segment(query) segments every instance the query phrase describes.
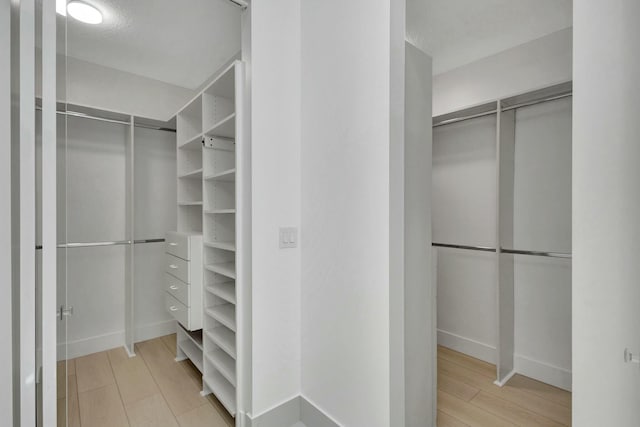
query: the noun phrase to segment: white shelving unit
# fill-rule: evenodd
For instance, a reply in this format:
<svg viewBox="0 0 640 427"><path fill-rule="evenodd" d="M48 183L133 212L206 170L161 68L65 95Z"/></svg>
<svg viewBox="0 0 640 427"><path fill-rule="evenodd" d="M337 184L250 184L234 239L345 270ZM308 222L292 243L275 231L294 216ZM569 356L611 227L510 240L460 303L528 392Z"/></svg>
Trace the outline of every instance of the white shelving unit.
<svg viewBox="0 0 640 427"><path fill-rule="evenodd" d="M178 223L179 231L201 232L203 240L203 328L200 334L189 333L182 328L178 327L178 349L200 369L203 375L203 395L213 393L233 417L236 413L242 384L238 369L242 362L240 321L237 317L242 299L243 274L241 267L248 264L243 258L243 241L249 234L241 232L247 218L244 214L242 200L249 200L243 185L250 180L238 181L247 172L245 166L249 148L242 146L243 93L244 67L242 61L235 61L220 73L216 79L177 114L177 135Z"/></svg>

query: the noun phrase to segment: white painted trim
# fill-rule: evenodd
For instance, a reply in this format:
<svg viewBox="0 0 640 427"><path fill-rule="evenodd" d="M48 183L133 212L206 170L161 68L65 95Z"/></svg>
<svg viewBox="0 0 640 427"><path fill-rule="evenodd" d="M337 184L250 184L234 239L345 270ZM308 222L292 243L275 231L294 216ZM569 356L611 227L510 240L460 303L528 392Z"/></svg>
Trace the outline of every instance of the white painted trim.
<svg viewBox="0 0 640 427"><path fill-rule="evenodd" d="M439 329L438 330L438 344L451 349L465 354L492 364L496 364L496 347L464 337Z"/></svg>
<svg viewBox="0 0 640 427"><path fill-rule="evenodd" d="M290 426L301 420L301 399L300 395L296 395L262 412L260 415L253 417L246 415L247 427L273 427Z"/></svg>
<svg viewBox="0 0 640 427"><path fill-rule="evenodd" d="M125 345L125 330L114 332L73 341L66 342L66 355L65 352L65 343L58 343L58 360L71 359L82 356L123 346ZM175 332L175 320L164 321L137 327L135 333L135 342L139 342L171 334ZM127 351L130 356L135 355L135 353Z"/></svg>
<svg viewBox="0 0 640 427"><path fill-rule="evenodd" d="M20 223L19 228L19 258L20 332L20 364L19 368L20 412L20 425L26 427L36 427L36 360L35 341L36 337L35 250L36 209L35 204L35 0L21 0L19 8L20 57L19 110L20 119L19 206Z"/></svg>
<svg viewBox="0 0 640 427"><path fill-rule="evenodd" d="M523 356L519 354L515 354L515 371L520 374L568 391L572 391L572 372L569 370Z"/></svg>
<svg viewBox="0 0 640 427"><path fill-rule="evenodd" d="M56 75L57 59L56 15L55 2L45 1L42 6L42 59L41 63L42 71L42 173L41 177L42 241L43 248L42 255L41 311L40 315L42 343L42 376L41 380L42 396L42 426L52 426L57 424L57 345L57 247L57 161L56 98L57 79Z"/></svg>
<svg viewBox="0 0 640 427"><path fill-rule="evenodd" d="M340 427L341 425L324 411L315 403L303 395L301 395L300 404L301 402L301 415L300 419L307 427Z"/></svg>
<svg viewBox="0 0 640 427"><path fill-rule="evenodd" d="M494 384L500 387L503 387L517 372L514 370L513 370L507 374L502 380L496 379L494 382Z"/></svg>

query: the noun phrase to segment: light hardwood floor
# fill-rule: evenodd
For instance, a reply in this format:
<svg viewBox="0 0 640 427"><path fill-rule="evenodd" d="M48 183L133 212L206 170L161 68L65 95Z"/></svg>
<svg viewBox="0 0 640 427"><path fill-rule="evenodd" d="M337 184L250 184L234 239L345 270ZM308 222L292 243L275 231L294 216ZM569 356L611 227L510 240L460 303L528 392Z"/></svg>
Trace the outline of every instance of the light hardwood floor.
<svg viewBox="0 0 640 427"><path fill-rule="evenodd" d="M202 397L199 393L202 389L201 376L197 369L189 361L175 362L175 334L136 344L136 357L129 358L122 347L70 360L66 365L62 362L58 364L58 426L66 426L75 427L117 427L121 426L168 427L234 427L234 420L213 396Z"/></svg>
<svg viewBox="0 0 640 427"><path fill-rule="evenodd" d="M189 361L175 362L175 334L136 344L136 357L130 359L122 348L115 349L69 360L66 366L60 362L58 366L58 426L65 426L67 418L69 427L115 427L120 426L171 427L233 427L234 421L213 396L202 397L199 393L202 388L201 375ZM571 393L516 374L503 389L494 385L495 366L440 346L438 352L438 427L571 426Z"/></svg>
<svg viewBox="0 0 640 427"><path fill-rule="evenodd" d="M438 347L438 427L485 427L516 426L549 426L558 427L571 425L571 393L517 374L502 388L493 384L496 373L496 366L443 347Z"/></svg>

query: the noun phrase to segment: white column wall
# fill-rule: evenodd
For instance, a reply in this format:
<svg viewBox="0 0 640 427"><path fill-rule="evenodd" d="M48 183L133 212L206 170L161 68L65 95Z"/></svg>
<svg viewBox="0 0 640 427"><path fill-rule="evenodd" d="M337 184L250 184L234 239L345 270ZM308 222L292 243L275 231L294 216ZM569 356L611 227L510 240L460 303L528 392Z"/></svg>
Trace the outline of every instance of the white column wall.
<svg viewBox="0 0 640 427"><path fill-rule="evenodd" d="M573 168L573 399L573 424L582 427L616 426L627 427L640 425L640 365L624 362L623 354L625 347L640 354L640 265L638 261L640 253L640 170L638 163L640 156L640 45L640 2L633 0L582 0L574 3L574 43Z"/></svg>
<svg viewBox="0 0 640 427"><path fill-rule="evenodd" d="M302 395L343 426L388 426L390 422L390 294L389 290L390 164L390 0L359 0L346 2L335 0L308 0L302 2L302 231Z"/></svg>
<svg viewBox="0 0 640 427"><path fill-rule="evenodd" d="M251 12L251 68L252 114L252 319L252 414L254 418L300 394L300 258L301 248L279 249L279 227L300 227L301 192L300 185L300 2L295 0L252 1ZM303 238L303 229L299 241Z"/></svg>

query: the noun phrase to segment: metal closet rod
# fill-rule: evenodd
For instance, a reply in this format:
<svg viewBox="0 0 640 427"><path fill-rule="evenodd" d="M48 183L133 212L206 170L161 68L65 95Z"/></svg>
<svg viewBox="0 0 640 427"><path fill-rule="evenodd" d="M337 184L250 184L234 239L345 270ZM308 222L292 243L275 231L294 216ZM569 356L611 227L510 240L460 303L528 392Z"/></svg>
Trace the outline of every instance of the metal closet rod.
<svg viewBox="0 0 640 427"><path fill-rule="evenodd" d="M554 252L542 251L518 250L514 249L509 249L501 248L501 253L507 254L524 255L554 258L571 259L573 254L569 253Z"/></svg>
<svg viewBox="0 0 640 427"><path fill-rule="evenodd" d="M56 114L69 116L88 119L93 120L130 126L132 122L122 120L105 118L103 117L95 116L84 113L72 111L56 111ZM134 127L156 130L171 132L175 133L177 131L174 129L157 126L155 126L139 123L134 123ZM41 111L42 107L36 105L36 110Z"/></svg>
<svg viewBox="0 0 640 427"><path fill-rule="evenodd" d="M485 246L475 246L465 245L453 244L439 243L433 242L431 246L438 247L468 250L488 252L496 252L496 248L489 247Z"/></svg>
<svg viewBox="0 0 640 427"><path fill-rule="evenodd" d="M131 241L132 240L113 241L91 242L71 242L66 244L62 243L57 245L57 248L75 248L88 247L111 246L137 244L158 243L165 242L165 238L153 238L149 239L138 239ZM42 245L36 245L36 250L42 250Z"/></svg>
<svg viewBox="0 0 640 427"><path fill-rule="evenodd" d="M507 111L548 102L565 98L573 96L571 91L567 93L563 94L521 103L506 107L502 108L501 111ZM496 109L484 112L470 115L457 117L440 122L433 125L434 128L437 127L482 117L497 114L497 110Z"/></svg>

